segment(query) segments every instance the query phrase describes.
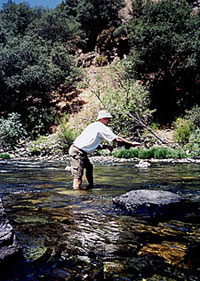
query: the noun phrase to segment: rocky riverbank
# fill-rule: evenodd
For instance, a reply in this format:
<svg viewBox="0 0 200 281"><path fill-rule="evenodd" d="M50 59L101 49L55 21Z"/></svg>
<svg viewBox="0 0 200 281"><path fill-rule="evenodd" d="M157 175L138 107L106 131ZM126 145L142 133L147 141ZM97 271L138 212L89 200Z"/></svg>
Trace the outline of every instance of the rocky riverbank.
<svg viewBox="0 0 200 281"><path fill-rule="evenodd" d="M57 139L56 135L50 135L41 141L37 142L25 142L18 145L13 150L9 150L5 151L2 149L0 149L0 159L8 159L16 161L56 161L69 163L69 159L68 150L63 151L63 144ZM136 158L117 158L113 156L108 152L103 154L99 151L95 151L95 153L89 157L93 163L110 164L114 165L115 164L127 162L134 162L141 164L141 160L149 163L167 163L171 164L180 163L200 163L200 156L192 157L177 159L170 158L166 159L158 159L152 158L147 160L143 160Z"/></svg>
<svg viewBox="0 0 200 281"><path fill-rule="evenodd" d="M128 158L130 159L122 158L116 158L112 156L107 156L91 155L89 160L93 163L96 163L106 165L117 165L121 163L130 162L135 162L138 168L142 168L143 167L147 168L151 166L152 165L150 164L159 163L177 164L184 163L195 163L200 164L200 157L189 158L177 159L153 159L143 160L136 158ZM69 162L69 155L67 154L59 155L49 155L41 156L43 155L36 156L22 155L10 154L10 159L7 160L20 161L35 161L50 162L54 161L65 162L67 165ZM150 165L146 165L146 163L149 163Z"/></svg>

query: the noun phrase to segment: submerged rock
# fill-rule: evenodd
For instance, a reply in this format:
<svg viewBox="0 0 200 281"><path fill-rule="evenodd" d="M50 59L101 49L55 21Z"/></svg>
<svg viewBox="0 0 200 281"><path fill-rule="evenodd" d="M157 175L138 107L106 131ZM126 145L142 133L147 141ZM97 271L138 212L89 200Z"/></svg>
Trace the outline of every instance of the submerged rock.
<svg viewBox="0 0 200 281"><path fill-rule="evenodd" d="M71 166L66 166L65 169L65 171L67 171L71 172Z"/></svg>
<svg viewBox="0 0 200 281"><path fill-rule="evenodd" d="M178 205L176 204L181 202L183 198L181 196L168 191L156 190L133 190L124 194L113 198L113 203L132 214L134 214L144 216L151 216L162 215L166 214L175 207Z"/></svg>
<svg viewBox="0 0 200 281"><path fill-rule="evenodd" d="M19 253L20 249L20 248L17 242L16 237L14 233L13 229L8 220L6 217L2 203L0 198L0 263L6 259L6 258L11 257L16 254Z"/></svg>
<svg viewBox="0 0 200 281"><path fill-rule="evenodd" d="M151 165L149 162L142 160L137 164L135 166L136 168L145 169L149 168Z"/></svg>

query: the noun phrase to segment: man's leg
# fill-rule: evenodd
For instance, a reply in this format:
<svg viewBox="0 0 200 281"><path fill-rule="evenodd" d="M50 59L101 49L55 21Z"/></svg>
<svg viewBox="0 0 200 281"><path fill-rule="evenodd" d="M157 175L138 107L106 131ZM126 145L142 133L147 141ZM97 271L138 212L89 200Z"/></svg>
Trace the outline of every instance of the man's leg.
<svg viewBox="0 0 200 281"><path fill-rule="evenodd" d="M75 190L79 190L81 186L82 180L80 179L73 179L73 189Z"/></svg>
<svg viewBox="0 0 200 281"><path fill-rule="evenodd" d="M88 184L88 189L91 188L95 187L94 186L93 177L93 166L89 160L90 159L87 159L85 167L86 169L86 176L89 186Z"/></svg>
<svg viewBox="0 0 200 281"><path fill-rule="evenodd" d="M84 167L83 166L83 158L82 154L77 148L72 145L70 148L69 152L70 158L71 167L71 171L73 178L73 189L75 190L79 190L81 187L83 172Z"/></svg>

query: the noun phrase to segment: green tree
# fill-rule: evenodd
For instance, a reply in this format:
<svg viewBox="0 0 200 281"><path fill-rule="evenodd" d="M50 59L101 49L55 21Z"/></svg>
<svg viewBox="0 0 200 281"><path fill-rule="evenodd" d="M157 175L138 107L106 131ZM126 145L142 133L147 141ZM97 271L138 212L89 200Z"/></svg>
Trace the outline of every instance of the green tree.
<svg viewBox="0 0 200 281"><path fill-rule="evenodd" d="M29 5L26 3L16 4L12 1L8 1L5 5L4 3L1 13L2 22L3 26L9 34L15 35L19 34L23 36L28 26L31 22L33 18L33 15Z"/></svg>
<svg viewBox="0 0 200 281"><path fill-rule="evenodd" d="M112 126L117 133L127 136L131 137L134 135L140 136L141 132L145 129L151 130L149 126L152 116L153 111L149 109L150 100L149 97L149 92L147 91L140 85L135 81L134 81L126 70L128 61L123 61L123 63L113 63L111 69L111 73L112 81L110 81L106 84L104 81L102 88L97 88L93 91L100 100L103 108L107 108L116 117L111 120L112 122ZM102 85L101 84L100 78L99 79L97 85L98 86Z"/></svg>
<svg viewBox="0 0 200 281"><path fill-rule="evenodd" d="M143 84L148 88L151 94L153 108L157 108L156 115L160 122L167 123L174 119L175 116L196 103L199 104L199 85L200 53L200 43L199 39L200 33L200 12L195 13L189 4L183 0L165 0L156 2L135 0L133 3L138 8L133 13L134 17L129 21L128 28L129 43L132 51L130 58L132 62L132 73L135 78L141 80Z"/></svg>
<svg viewBox="0 0 200 281"><path fill-rule="evenodd" d="M57 9L61 9L70 16L72 15L81 25L81 28L85 35L85 45L82 45L82 47L85 47L85 50L91 50L95 47L97 37L101 32L102 30L107 29L113 26L115 27L119 25L121 22L119 15L119 10L124 7L125 4L123 0L83 0L79 1L75 0L66 0L61 3L61 7Z"/></svg>
<svg viewBox="0 0 200 281"><path fill-rule="evenodd" d="M27 117L26 110L33 104L38 103L39 106L49 106L51 98L51 92L57 88L62 84L67 88L74 87L75 83L79 76L79 72L75 67L72 59L67 52L64 46L56 44L50 48L48 44L43 39L28 35L21 40L16 38L9 41L5 48L1 48L0 61L0 84L1 88L0 103L0 107L1 111L5 111L6 108L9 112L16 111L21 113L23 117Z"/></svg>
<svg viewBox="0 0 200 281"><path fill-rule="evenodd" d="M58 9L56 10L50 10L43 13L39 20L33 22L31 26L31 32L33 32L44 39L45 41L49 41L49 43L53 44L57 42L65 44L69 51L75 47L76 45L80 43L81 37L82 36L80 27L80 23L79 23L71 16L65 15L62 10Z"/></svg>

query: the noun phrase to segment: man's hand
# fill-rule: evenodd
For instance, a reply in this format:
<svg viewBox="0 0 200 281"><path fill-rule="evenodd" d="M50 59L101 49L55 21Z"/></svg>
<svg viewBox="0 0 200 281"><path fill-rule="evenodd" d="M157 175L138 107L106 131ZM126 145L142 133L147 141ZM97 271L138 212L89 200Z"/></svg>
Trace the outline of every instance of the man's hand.
<svg viewBox="0 0 200 281"><path fill-rule="evenodd" d="M107 149L112 152L114 148L113 147L113 146L106 144L101 145L99 148L102 149Z"/></svg>
<svg viewBox="0 0 200 281"><path fill-rule="evenodd" d="M130 145L134 147L136 146L140 146L142 145L138 142L130 142Z"/></svg>
<svg viewBox="0 0 200 281"><path fill-rule="evenodd" d="M107 149L112 152L114 148L112 147L114 146L108 145L107 144Z"/></svg>
<svg viewBox="0 0 200 281"><path fill-rule="evenodd" d="M138 142L132 142L121 137L117 137L115 140L118 142L120 142L126 145L127 146L131 146L136 147L134 146L138 146L142 145Z"/></svg>

